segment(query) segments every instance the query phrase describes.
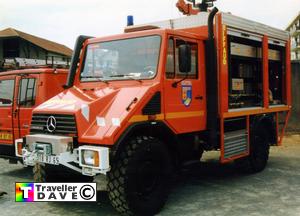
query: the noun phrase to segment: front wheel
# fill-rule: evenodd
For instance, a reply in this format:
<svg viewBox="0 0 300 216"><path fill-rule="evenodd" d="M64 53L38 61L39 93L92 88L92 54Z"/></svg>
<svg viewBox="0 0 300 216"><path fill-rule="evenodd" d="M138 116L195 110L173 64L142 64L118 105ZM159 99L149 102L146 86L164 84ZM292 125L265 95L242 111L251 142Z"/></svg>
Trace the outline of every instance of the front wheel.
<svg viewBox="0 0 300 216"><path fill-rule="evenodd" d="M261 126L256 129L252 134L250 142L250 155L247 157L235 160L235 164L238 170L243 173L256 173L261 171L264 170L267 164L269 157L269 152L270 146L269 144L268 133L265 127Z"/></svg>
<svg viewBox="0 0 300 216"><path fill-rule="evenodd" d="M149 137L137 137L130 140L114 161L113 160L111 170L108 174L108 191L109 197L113 206L116 210L124 215L153 215L160 211L166 201L169 191L171 172L171 160L167 148L162 142L155 138Z"/></svg>

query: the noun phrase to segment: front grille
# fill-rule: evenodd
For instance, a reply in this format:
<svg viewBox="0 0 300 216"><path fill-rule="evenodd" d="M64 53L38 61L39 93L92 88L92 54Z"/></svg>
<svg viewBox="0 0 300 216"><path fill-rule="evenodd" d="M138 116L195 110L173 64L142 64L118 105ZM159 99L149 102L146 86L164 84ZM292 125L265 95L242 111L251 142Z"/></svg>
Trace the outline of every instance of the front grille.
<svg viewBox="0 0 300 216"><path fill-rule="evenodd" d="M30 129L30 133L33 134L41 133L52 134L62 134L60 135L72 134L77 135L77 129L76 125L75 116L71 115L57 114L33 114ZM47 128L47 122L49 118L51 116L55 118L56 122L56 126L54 130L50 130L50 132Z"/></svg>

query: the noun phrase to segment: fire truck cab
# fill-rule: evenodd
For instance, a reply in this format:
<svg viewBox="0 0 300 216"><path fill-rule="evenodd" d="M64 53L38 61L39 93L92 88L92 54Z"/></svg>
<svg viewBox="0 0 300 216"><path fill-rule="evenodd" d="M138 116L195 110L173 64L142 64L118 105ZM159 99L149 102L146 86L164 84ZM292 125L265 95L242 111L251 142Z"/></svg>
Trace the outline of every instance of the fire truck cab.
<svg viewBox="0 0 300 216"><path fill-rule="evenodd" d="M15 140L19 139L29 134L31 118L32 116L32 110L40 104L62 91L67 77L68 71L63 69L40 68L38 69L24 69L5 72L0 72L0 157L8 159L12 162L16 162L22 158L16 157L16 153L21 156L22 149L20 145L17 153L14 147Z"/></svg>
<svg viewBox="0 0 300 216"><path fill-rule="evenodd" d="M182 18L136 26L127 27L124 34L100 38L80 36L77 41L66 86L66 90L34 109L29 135L24 138L22 157L25 165L34 165L35 181L53 181L59 177L50 169L57 168L71 169L85 176L107 175L109 197L113 206L121 213L129 215L153 215L161 209L166 199L170 185L171 173L187 161L200 160L203 151L219 150L221 163L235 161L239 169L245 172L258 172L264 169L268 161L270 145L280 144L291 107L290 78L290 49L289 36L287 32L229 14L220 12L215 8L208 12L203 12ZM281 117L285 125L279 124Z"/></svg>

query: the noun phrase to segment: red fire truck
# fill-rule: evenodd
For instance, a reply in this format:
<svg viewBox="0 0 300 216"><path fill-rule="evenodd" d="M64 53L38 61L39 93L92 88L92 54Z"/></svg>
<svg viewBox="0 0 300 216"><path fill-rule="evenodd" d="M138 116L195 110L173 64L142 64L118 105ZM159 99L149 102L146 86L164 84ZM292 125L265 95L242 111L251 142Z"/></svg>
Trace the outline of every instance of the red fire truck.
<svg viewBox="0 0 300 216"><path fill-rule="evenodd" d="M171 174L187 161L199 160L204 151L219 150L221 163L234 161L241 172L261 172L267 164L270 145L280 145L291 108L290 40L287 32L227 13L219 12L215 7L210 11L206 10L213 1L203 0L200 4L188 5L180 0L178 6L188 16L181 18L141 25L128 26L123 34L99 38L80 36L77 40L65 91L34 109L31 125L30 134L19 142L23 145L22 154L24 165L34 165L34 176L36 181L48 181L59 180L54 169L73 170L85 176L94 176L98 174L106 174L108 183L108 192L112 205L121 213L127 215L154 215L164 206L169 190Z"/></svg>
<svg viewBox="0 0 300 216"><path fill-rule="evenodd" d="M46 101L63 90L63 86L67 78L68 70L64 69L39 68L34 69L30 69L26 69L14 70L0 73L0 157L8 159L15 164L18 161L15 154L14 141L23 137L29 134L31 118L32 116L32 110L40 104Z"/></svg>

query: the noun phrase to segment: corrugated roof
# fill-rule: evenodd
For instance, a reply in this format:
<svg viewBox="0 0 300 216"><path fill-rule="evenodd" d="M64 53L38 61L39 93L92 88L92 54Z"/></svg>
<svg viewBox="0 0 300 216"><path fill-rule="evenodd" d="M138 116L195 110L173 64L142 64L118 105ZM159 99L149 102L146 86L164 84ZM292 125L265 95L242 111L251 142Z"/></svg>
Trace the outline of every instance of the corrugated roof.
<svg viewBox="0 0 300 216"><path fill-rule="evenodd" d="M2 38L15 37L19 37L32 43L48 51L54 52L60 54L68 56L71 56L73 51L69 48L64 45L51 41L32 35L12 28L8 28L1 31L0 32L0 39Z"/></svg>

